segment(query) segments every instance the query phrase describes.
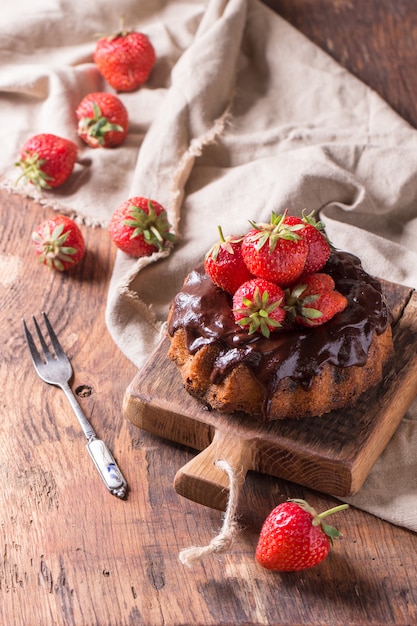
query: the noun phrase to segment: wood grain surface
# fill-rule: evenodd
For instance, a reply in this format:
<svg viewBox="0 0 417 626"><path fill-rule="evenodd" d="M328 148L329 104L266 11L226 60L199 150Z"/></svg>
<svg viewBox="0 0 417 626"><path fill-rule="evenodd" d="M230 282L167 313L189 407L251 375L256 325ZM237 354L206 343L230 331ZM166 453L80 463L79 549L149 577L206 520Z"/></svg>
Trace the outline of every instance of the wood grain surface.
<svg viewBox="0 0 417 626"><path fill-rule="evenodd" d="M188 570L177 557L181 548L207 544L221 527L221 513L179 496L173 488L175 472L196 455L192 449L157 438L131 425L122 415L122 399L137 370L113 344L104 322L105 301L115 253L104 230L84 228L88 252L80 267L67 274L52 273L35 262L30 243L30 231L53 211L6 192L0 192L0 380L1 384L0 511L1 554L0 565L0 624L10 626L136 626L300 624L341 626L394 624L404 626L417 623L417 575L415 565L416 535L353 508L332 518L344 536L321 566L300 573L274 574L258 567L253 558L261 523L274 506L290 497L304 497L321 511L337 503L333 498L284 480L249 472L242 490L238 512L242 529L228 554L212 557ZM411 123L417 126L415 52L417 45L415 0L288 0L269 3L358 76L366 80ZM84 439L62 392L41 382L33 370L21 330L21 319L46 309L74 365L73 388L98 433L110 446L131 487L126 502L110 496L102 485L86 451Z"/></svg>

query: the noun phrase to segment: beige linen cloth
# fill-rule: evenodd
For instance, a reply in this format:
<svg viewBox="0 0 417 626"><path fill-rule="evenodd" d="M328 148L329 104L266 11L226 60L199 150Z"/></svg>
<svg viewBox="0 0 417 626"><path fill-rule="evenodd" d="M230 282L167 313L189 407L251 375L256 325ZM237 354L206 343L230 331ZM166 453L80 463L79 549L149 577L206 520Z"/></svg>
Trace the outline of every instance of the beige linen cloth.
<svg viewBox="0 0 417 626"><path fill-rule="evenodd" d="M417 288L417 134L381 98L258 0L217 0L187 2L119 1L116 10L113 2L76 3L40 0L34 9L29 2L16 2L4 12L0 30L0 104L2 112L0 167L3 187L13 188L13 164L20 144L34 132L54 132L76 140L74 111L80 99L90 91L107 89L92 62L95 33L112 32L122 12L128 23L149 34L159 59L148 83L135 93L119 95L129 110L131 124L127 143L114 150L93 150L80 144L79 162L72 177L59 191L43 194L41 201L90 224L105 226L117 204L134 195L151 196L166 207L179 240L172 251L137 261L118 251L108 294L106 317L109 330L118 347L140 368L160 339L169 304L186 275L217 238L217 223L227 235L248 229L248 219L268 220L272 210L300 213L303 209L319 211L334 244L361 257L366 270L383 278ZM393 523L417 531L417 405L415 401L357 496L348 499L352 504ZM19 192L39 196L26 186Z"/></svg>

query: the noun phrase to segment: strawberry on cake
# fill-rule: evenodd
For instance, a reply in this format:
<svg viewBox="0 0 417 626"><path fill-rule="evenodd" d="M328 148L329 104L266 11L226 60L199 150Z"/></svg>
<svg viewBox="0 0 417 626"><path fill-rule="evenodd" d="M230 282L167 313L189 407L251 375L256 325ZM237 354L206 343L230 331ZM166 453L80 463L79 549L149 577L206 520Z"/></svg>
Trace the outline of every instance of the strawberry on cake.
<svg viewBox="0 0 417 626"><path fill-rule="evenodd" d="M393 350L390 316L379 281L365 272L359 259L350 253L335 250L328 240L322 223L316 221L313 215L291 216L285 211L281 216L273 212L269 223L250 222L251 229L244 235L224 237L220 228L220 240L207 254L204 260L187 277L181 290L172 302L168 316L169 356L179 367L186 390L210 408L229 413L243 412L261 421L318 416L351 404L364 392L381 381L384 367Z"/></svg>

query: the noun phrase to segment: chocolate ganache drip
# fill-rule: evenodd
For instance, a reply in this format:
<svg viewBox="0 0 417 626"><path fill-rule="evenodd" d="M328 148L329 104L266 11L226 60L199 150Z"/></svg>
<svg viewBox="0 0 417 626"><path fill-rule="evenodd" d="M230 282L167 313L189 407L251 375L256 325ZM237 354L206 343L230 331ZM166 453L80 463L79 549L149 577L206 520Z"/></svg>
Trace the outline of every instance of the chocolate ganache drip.
<svg viewBox="0 0 417 626"><path fill-rule="evenodd" d="M259 334L250 335L234 322L231 296L216 286L205 272L203 263L192 271L172 303L168 327L168 332L172 337L179 328L185 328L188 351L193 355L205 345L216 343L220 348L220 353L214 363L211 378L213 383L219 382L230 369L241 362L250 367L254 375L272 394L281 380L288 377L297 381L308 391L312 380L326 363L342 368L365 365L374 332L381 334L389 323L389 315L379 281L365 272L359 259L350 253L337 251L333 253L322 271L333 277L337 290L346 296L349 303L346 309L321 326L310 328L279 329L266 338Z"/></svg>

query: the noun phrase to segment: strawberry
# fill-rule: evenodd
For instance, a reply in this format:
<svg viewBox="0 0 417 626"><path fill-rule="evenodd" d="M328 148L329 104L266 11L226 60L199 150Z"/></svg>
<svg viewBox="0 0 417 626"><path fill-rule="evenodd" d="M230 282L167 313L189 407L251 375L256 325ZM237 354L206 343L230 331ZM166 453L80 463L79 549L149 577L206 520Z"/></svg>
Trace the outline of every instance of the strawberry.
<svg viewBox="0 0 417 626"><path fill-rule="evenodd" d="M328 321L338 313L344 310L348 304L347 298L339 292L334 290L335 284L331 276L324 273L314 273L302 277L298 283L290 287L286 292L286 302L285 309L287 310L289 319L307 327L322 325Z"/></svg>
<svg viewBox="0 0 417 626"><path fill-rule="evenodd" d="M275 282L282 287L286 287L295 281L303 272L308 253L308 245L304 238L297 232L304 228L303 224L285 224L286 213L277 216L273 211L270 223L257 224L250 222L253 228L246 234L241 244L244 261L253 275Z"/></svg>
<svg viewBox="0 0 417 626"><path fill-rule="evenodd" d="M108 83L117 91L126 92L135 90L147 80L156 60L155 51L146 34L127 30L121 23L119 32L113 35L103 37L98 40L94 53L94 60L99 71Z"/></svg>
<svg viewBox="0 0 417 626"><path fill-rule="evenodd" d="M62 271L66 271L81 261L85 252L85 244L83 236L79 227L73 220L66 216L62 215L56 215L41 223L32 234L32 238L39 261L52 269Z"/></svg>
<svg viewBox="0 0 417 626"><path fill-rule="evenodd" d="M128 126L128 114L124 105L118 97L111 93L99 92L89 94L82 99L76 111L76 115L78 120L78 133L81 139L91 147L94 148L102 147L107 148L119 145L123 142L127 134Z"/></svg>
<svg viewBox="0 0 417 626"><path fill-rule="evenodd" d="M261 278L253 278L240 286L236 291L233 297L233 313L236 322L251 334L258 332L268 338L271 332L276 330L281 327L286 315L284 308L283 309L285 292L276 284Z"/></svg>
<svg viewBox="0 0 417 626"><path fill-rule="evenodd" d="M218 226L220 237L219 241L210 249L205 258L204 264L206 272L217 286L229 293L233 295L240 285L253 278L243 259L241 251L241 243L244 236L230 236L225 239L222 230L220 226Z"/></svg>
<svg viewBox="0 0 417 626"><path fill-rule="evenodd" d="M171 226L168 221L166 211L158 202L139 196L130 198L121 204L113 213L109 225L109 232L110 236L119 249L134 257L150 256L155 251L166 249L168 242L174 242L175 238L170 231Z"/></svg>
<svg viewBox="0 0 417 626"><path fill-rule="evenodd" d="M54 188L63 184L71 174L77 157L77 148L76 144L69 140L55 135L42 133L31 137L24 143L19 152L20 160L14 163L15 165L21 167L23 171L15 183L17 183L23 178L29 183L35 185L38 190Z"/></svg>
<svg viewBox="0 0 417 626"><path fill-rule="evenodd" d="M308 242L308 253L303 272L305 274L309 274L317 272L323 268L329 257L333 247L326 235L324 231L324 226L323 222L314 220L314 211L307 216L303 210L303 218L293 216L289 216L285 219L285 223L293 225L298 224L305 224L304 228L299 233Z"/></svg>
<svg viewBox="0 0 417 626"><path fill-rule="evenodd" d="M331 548L334 539L340 537L341 533L334 528L323 523L323 519L329 515L349 507L346 503L319 514L304 500L293 499L278 505L268 516L263 525L256 550L255 557L259 564L268 570L283 571L296 571L305 569L315 566L326 558Z"/></svg>

